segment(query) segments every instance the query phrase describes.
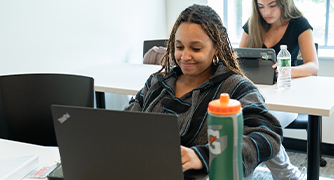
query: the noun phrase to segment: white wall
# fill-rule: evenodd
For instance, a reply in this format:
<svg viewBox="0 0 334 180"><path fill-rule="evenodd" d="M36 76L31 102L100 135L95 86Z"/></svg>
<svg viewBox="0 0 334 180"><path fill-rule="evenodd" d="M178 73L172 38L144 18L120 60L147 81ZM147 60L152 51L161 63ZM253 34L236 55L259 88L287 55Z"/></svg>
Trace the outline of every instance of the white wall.
<svg viewBox="0 0 334 180"><path fill-rule="evenodd" d="M121 62L142 63L143 52L143 41L147 39L157 39L166 38L166 13L165 0L58 0L54 1L50 0L2 0L0 4L0 74L5 74L9 72L31 72L31 69L38 69L47 72L51 71L70 72L75 72L88 67L109 62ZM129 97L122 95L106 94L106 107L112 109L122 109L127 103Z"/></svg>
<svg viewBox="0 0 334 180"><path fill-rule="evenodd" d="M200 4L207 4L207 0L127 0L123 1L115 0L59 0L55 1L47 0L2 0L0 4L0 75L7 69L11 69L19 67L23 69L30 66L39 66L44 68L51 67L51 69L58 68L64 71L75 71L99 64L111 62L121 62L142 63L142 44L144 39L157 39L168 38L175 21L182 10L195 3ZM334 144L334 114L332 117L323 117L323 142ZM319 59L320 67L319 76L334 76L332 69L334 66L334 59L325 60ZM114 106L123 107L127 97L123 96L115 96L111 94L107 94L107 108L113 108ZM303 130L284 130L284 136L293 138L306 139L306 132ZM120 102L124 104L117 104Z"/></svg>
<svg viewBox="0 0 334 180"><path fill-rule="evenodd" d="M181 12L189 6L193 5L194 4L198 4L207 5L207 0L166 0L167 19L167 37L169 37L169 36L174 24L178 17Z"/></svg>
<svg viewBox="0 0 334 180"><path fill-rule="evenodd" d="M166 15L165 0L59 0L55 1L49 0L4 0L0 2L0 63L2 67L7 66L11 67L20 66L57 66L64 69L75 70L98 64L110 62L123 62L142 63L142 45L144 39L166 38Z"/></svg>

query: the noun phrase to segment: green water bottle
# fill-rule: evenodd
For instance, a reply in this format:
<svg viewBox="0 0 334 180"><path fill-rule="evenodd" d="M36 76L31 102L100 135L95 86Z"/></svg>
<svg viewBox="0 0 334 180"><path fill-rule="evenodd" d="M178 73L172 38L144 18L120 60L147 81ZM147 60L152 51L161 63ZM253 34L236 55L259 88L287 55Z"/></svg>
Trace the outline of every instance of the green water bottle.
<svg viewBox="0 0 334 180"><path fill-rule="evenodd" d="M243 180L242 152L242 145L241 147L243 132L243 121L242 110L240 102L236 100L230 98L227 93L222 93L219 99L211 101L208 106L208 115L207 119L208 133L209 150L210 154L209 167L209 180Z"/></svg>

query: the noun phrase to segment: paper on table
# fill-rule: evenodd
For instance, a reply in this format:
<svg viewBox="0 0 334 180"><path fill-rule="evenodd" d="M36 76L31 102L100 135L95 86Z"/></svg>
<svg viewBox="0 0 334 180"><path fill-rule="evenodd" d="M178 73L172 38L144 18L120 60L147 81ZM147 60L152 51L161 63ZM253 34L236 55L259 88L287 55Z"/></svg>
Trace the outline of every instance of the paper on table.
<svg viewBox="0 0 334 180"><path fill-rule="evenodd" d="M41 165L39 166L28 174L25 178L46 178L49 173L53 170L54 170L57 165L55 164L51 164L53 165Z"/></svg>
<svg viewBox="0 0 334 180"><path fill-rule="evenodd" d="M24 178L28 173L35 169L38 165L38 155L31 155L33 156L28 156L20 157L5 159L0 159L0 180L16 180Z"/></svg>

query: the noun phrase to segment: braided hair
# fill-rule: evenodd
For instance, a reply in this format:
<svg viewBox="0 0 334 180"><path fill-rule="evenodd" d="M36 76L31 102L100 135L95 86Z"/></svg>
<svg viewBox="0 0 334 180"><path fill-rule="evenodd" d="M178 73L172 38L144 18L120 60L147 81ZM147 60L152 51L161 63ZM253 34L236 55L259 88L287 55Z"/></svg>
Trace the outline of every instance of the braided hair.
<svg viewBox="0 0 334 180"><path fill-rule="evenodd" d="M244 75L239 66L233 51L232 46L228 37L227 31L222 22L218 14L209 6L195 4L190 6L181 12L173 27L169 40L167 44L167 50L163 57L161 62L162 68L158 73L162 72L167 73L171 72L172 64L178 66L176 61L175 54L175 34L177 30L181 23L194 23L200 25L212 41L215 47L217 47L217 56L220 62L221 62L229 69L235 73L244 76Z"/></svg>

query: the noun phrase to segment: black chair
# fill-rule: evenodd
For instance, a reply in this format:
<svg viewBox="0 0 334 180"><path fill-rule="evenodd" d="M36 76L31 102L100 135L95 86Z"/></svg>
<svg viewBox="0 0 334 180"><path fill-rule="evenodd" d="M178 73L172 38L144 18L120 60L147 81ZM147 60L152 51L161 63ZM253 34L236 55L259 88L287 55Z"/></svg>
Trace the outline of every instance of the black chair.
<svg viewBox="0 0 334 180"><path fill-rule="evenodd" d="M155 46L159 46L166 47L167 45L168 39L161 39L159 40L148 40L144 41L143 46L143 58L145 54L145 53L153 47Z"/></svg>
<svg viewBox="0 0 334 180"><path fill-rule="evenodd" d="M285 128L288 129L305 129L307 132L308 126L308 115L306 114L298 114L297 118L290 124ZM320 166L322 167L326 166L327 163L326 160L321 157L321 152L320 154ZM322 123L322 119L320 122L320 144L322 141ZM297 65L301 65L303 64L303 60L302 59L298 59L297 61ZM318 45L316 42L315 45L317 56L318 54ZM321 148L321 143L320 146Z"/></svg>
<svg viewBox="0 0 334 180"><path fill-rule="evenodd" d="M0 138L35 144L49 146L57 146L57 144L52 117L51 108L52 104L66 105L88 107L94 107L94 79L90 77L62 74L23 74L21 75L12 75L0 76Z"/></svg>

